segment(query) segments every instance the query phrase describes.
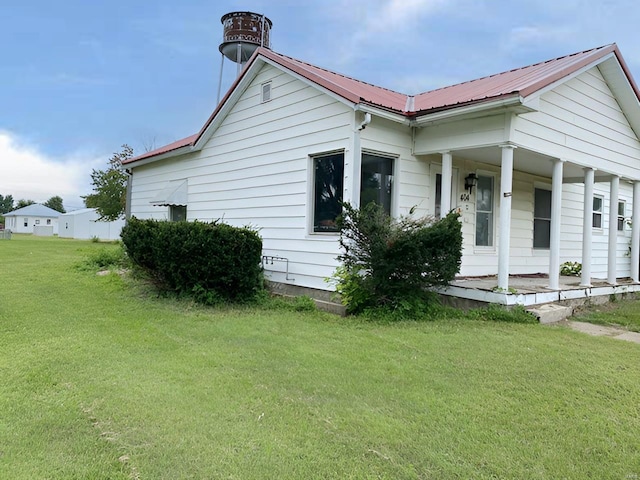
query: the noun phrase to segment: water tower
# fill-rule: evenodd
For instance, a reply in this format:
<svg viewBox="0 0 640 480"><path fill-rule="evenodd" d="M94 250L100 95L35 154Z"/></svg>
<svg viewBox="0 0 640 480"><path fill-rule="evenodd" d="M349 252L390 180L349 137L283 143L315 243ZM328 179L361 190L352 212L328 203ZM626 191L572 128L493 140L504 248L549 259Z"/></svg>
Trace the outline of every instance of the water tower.
<svg viewBox="0 0 640 480"><path fill-rule="evenodd" d="M218 103L220 98L220 92L222 80L222 73L225 57L237 64L237 75L241 73L242 65L248 60L258 47L263 47L270 48L270 31L273 23L266 16L251 12L231 12L222 16L221 21L223 25L223 39L219 49L222 54L220 72L220 80L218 92Z"/></svg>

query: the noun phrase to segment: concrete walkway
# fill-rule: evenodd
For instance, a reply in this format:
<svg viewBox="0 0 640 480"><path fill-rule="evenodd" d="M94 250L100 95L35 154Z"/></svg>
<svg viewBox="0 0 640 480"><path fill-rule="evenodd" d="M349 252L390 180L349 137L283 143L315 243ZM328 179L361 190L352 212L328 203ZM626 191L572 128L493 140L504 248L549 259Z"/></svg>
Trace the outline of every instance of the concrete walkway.
<svg viewBox="0 0 640 480"><path fill-rule="evenodd" d="M571 329L591 335L596 336L606 336L620 340L624 340L640 344L640 333L628 331L621 328L611 327L576 321L568 320L560 323L566 323Z"/></svg>

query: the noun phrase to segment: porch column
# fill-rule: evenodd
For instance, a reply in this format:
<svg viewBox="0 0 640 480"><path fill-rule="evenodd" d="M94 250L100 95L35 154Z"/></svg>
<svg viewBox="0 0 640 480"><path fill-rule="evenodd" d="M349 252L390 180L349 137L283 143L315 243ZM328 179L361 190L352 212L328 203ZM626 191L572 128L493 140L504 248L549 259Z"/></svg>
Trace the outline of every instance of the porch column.
<svg viewBox="0 0 640 480"><path fill-rule="evenodd" d="M618 207L619 186L620 178L617 176L613 176L610 181L610 198L608 242L608 275L607 280L609 284L614 285L617 283L617 229Z"/></svg>
<svg viewBox="0 0 640 480"><path fill-rule="evenodd" d="M634 282L640 282L640 181L635 181L633 184L633 200L632 223L631 257L631 276Z"/></svg>
<svg viewBox="0 0 640 480"><path fill-rule="evenodd" d="M500 208L498 258L498 289L507 290L509 285L510 236L512 196L513 158L515 146L511 145L501 145L501 169Z"/></svg>
<svg viewBox="0 0 640 480"><path fill-rule="evenodd" d="M448 151L446 152L442 152L442 165L441 198L441 218L443 218L450 212L451 208L452 174L452 153Z"/></svg>
<svg viewBox="0 0 640 480"><path fill-rule="evenodd" d="M558 159L553 159L552 182L551 216L550 233L549 273L549 288L555 290L559 290L560 264L560 239L561 217L563 171L564 160Z"/></svg>
<svg viewBox="0 0 640 480"><path fill-rule="evenodd" d="M591 168L585 168L583 208L583 227L582 250L582 270L580 287L591 287L592 240L593 210L593 197L595 169Z"/></svg>

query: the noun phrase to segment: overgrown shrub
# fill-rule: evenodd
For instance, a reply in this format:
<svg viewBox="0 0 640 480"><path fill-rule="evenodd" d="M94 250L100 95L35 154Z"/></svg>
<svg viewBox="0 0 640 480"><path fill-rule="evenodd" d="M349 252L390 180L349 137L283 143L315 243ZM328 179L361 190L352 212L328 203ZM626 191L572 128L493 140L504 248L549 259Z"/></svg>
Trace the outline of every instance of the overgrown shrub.
<svg viewBox="0 0 640 480"><path fill-rule="evenodd" d="M262 241L257 232L249 228L238 228L217 221L209 223L199 222L171 222L151 220L142 220L131 218L123 229L121 236L127 252L133 262L147 271L164 287L182 295L190 295L201 303L211 304L227 301L240 301L249 299L264 287L261 267Z"/></svg>
<svg viewBox="0 0 640 480"><path fill-rule="evenodd" d="M359 211L348 204L343 205L343 212L338 221L340 232L340 245L343 252L337 259L343 264L335 273L333 279L337 290L350 313L357 313L373 307L412 310L421 302L428 303L432 298L427 291L429 287L445 285L454 278L460 267L462 248L461 226L457 214L451 213L437 222L426 218L418 219L403 216L396 220L385 213L382 207L374 203L370 203Z"/></svg>

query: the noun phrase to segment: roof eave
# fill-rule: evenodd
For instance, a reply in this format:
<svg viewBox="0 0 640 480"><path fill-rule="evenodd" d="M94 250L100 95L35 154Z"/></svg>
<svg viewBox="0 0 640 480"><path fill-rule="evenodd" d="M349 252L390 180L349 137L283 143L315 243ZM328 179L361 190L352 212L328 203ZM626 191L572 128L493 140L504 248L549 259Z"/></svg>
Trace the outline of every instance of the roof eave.
<svg viewBox="0 0 640 480"><path fill-rule="evenodd" d="M156 155L146 157L139 160L135 160L127 163L123 163L124 168L126 169L138 167L151 163L162 160L182 155L189 153L193 150L193 145L189 144L179 148Z"/></svg>
<svg viewBox="0 0 640 480"><path fill-rule="evenodd" d="M406 125L410 125L410 119L406 114L394 111L370 104L366 102L362 102L354 105L354 110L372 114L372 115Z"/></svg>
<svg viewBox="0 0 640 480"><path fill-rule="evenodd" d="M475 101L464 104L445 107L441 109L424 111L415 113L415 117L411 122L412 126L420 127L435 122L461 116L491 111L492 110L520 107L527 111L531 111L531 109L524 106L522 97L517 91L497 98Z"/></svg>

